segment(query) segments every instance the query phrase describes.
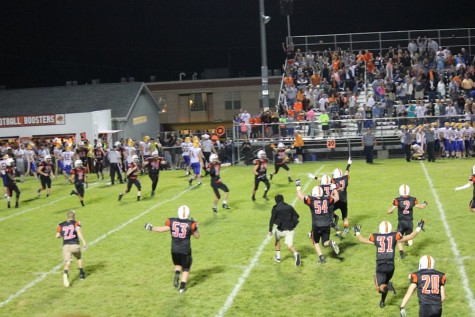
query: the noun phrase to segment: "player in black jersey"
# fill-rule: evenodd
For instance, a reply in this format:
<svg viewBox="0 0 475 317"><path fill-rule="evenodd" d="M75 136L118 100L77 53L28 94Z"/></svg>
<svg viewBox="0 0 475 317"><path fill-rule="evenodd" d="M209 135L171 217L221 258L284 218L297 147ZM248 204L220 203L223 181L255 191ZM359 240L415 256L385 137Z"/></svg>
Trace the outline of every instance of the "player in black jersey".
<svg viewBox="0 0 475 317"><path fill-rule="evenodd" d="M349 172L352 162L351 158L349 158L347 163L348 163L344 174L341 169L337 168L332 172L332 183L336 185L336 188L339 193L340 200L336 204L335 202L334 211L339 209L341 212L343 221L344 233L348 233L349 231L348 209L347 190L349 183L350 175L349 177ZM337 229L338 227L338 217L339 216L335 215L335 225ZM338 229L337 236L341 236L341 232Z"/></svg>
<svg viewBox="0 0 475 317"><path fill-rule="evenodd" d="M281 168L287 171L288 179L289 182L293 182L292 178L291 177L290 169L287 164L288 161L287 150L284 144L283 143L279 143L277 147L278 148L274 148L274 169L275 167L274 173L270 173L270 180L272 180L274 175L278 174L280 168Z"/></svg>
<svg viewBox="0 0 475 317"><path fill-rule="evenodd" d="M227 186L222 181L220 177L221 171L221 167L226 167L231 165L231 163L222 163L218 160L218 156L214 153L209 156L210 161L206 169L211 177L211 186L213 190L215 197L213 203L213 212L217 214L217 206L218 202L221 197L219 190L222 190L224 193L224 199L222 205L223 209L230 209L227 203L228 198L229 194L229 190Z"/></svg>
<svg viewBox="0 0 475 317"><path fill-rule="evenodd" d="M418 271L414 272L409 275L410 285L402 301L400 308L400 313L401 317L406 317L406 312L405 307L412 295L416 288L419 301L419 316L426 317L436 317L442 315L442 303L446 298L445 287L446 281L446 277L445 273L438 271L434 269L435 263L434 259L431 256L425 255L420 258Z"/></svg>
<svg viewBox="0 0 475 317"><path fill-rule="evenodd" d="M167 162L164 157L159 157L158 152L159 151L153 151L151 157L148 157L144 159L144 165L148 170L148 175L152 182L152 187L151 196L155 196L155 191L159 180L159 176L160 170L162 166L167 164Z"/></svg>
<svg viewBox="0 0 475 317"><path fill-rule="evenodd" d="M269 200L267 193L269 191L270 187L270 183L268 179L266 174L268 166L268 159L267 159L265 151L261 150L258 153L258 157L254 162L255 168L254 166L253 172L255 176L254 188L253 191L252 196L252 200L255 201L255 195L257 191L260 182L263 182L266 186L263 197L264 199Z"/></svg>
<svg viewBox="0 0 475 317"><path fill-rule="evenodd" d="M96 146L93 151L94 160L95 170L97 177L98 180L101 175L101 180L104 180L103 167L104 169L104 161L106 154L103 149L102 143L97 143Z"/></svg>
<svg viewBox="0 0 475 317"><path fill-rule="evenodd" d="M87 182L86 168L83 165L83 164L82 160L77 159L74 163L75 167L71 170L70 175L70 180L74 185L76 190L72 190L70 194L70 195L74 195L78 196L79 199L82 206L84 206L84 201L83 201L85 193L84 185L88 183Z"/></svg>
<svg viewBox="0 0 475 317"><path fill-rule="evenodd" d="M168 218L166 221L164 226L154 226L150 223L145 224L145 229L147 230L159 232L166 232L170 231L172 239L171 242L171 253L173 262L175 266L174 285L175 289L179 287L179 293L184 293L189 275L192 262L191 236L194 236L197 240L200 236L198 229L198 223L190 217L190 210L188 206L184 205L178 208L178 218ZM181 272L182 272L181 283L179 283Z"/></svg>
<svg viewBox="0 0 475 317"><path fill-rule="evenodd" d="M6 161L5 174L7 193L7 207L11 209L11 199L14 191L16 195L15 202L15 208L19 208L19 203L20 191L17 185L15 178L15 171L16 173L15 163L13 158L7 158Z"/></svg>
<svg viewBox="0 0 475 317"><path fill-rule="evenodd" d="M390 281L394 273L395 267L394 261L395 255L395 247L397 242L404 242L413 239L423 228L424 224L424 220L421 220L418 224L418 228L409 235L403 237L401 233L397 232L392 232L392 226L390 222L384 221L379 224L379 233L373 233L367 238L361 237L361 227L356 225L353 228L357 239L362 243L371 244L376 246L376 266L375 281L378 291L381 295L380 307L383 308L385 305L385 301L388 291L392 291L395 295L396 291Z"/></svg>
<svg viewBox="0 0 475 317"><path fill-rule="evenodd" d="M475 164L472 168L472 174L469 179L469 181L467 184L455 188L455 191L457 191L470 188L475 182ZM475 212L475 187L474 185L473 190L472 198L469 204L469 209L471 212Z"/></svg>
<svg viewBox="0 0 475 317"><path fill-rule="evenodd" d="M75 220L75 213L73 210L69 210L67 214L67 220L61 223L57 227L56 238L62 238L63 240L64 273L63 274L63 283L65 287L70 287L69 276L69 270L72 257L73 256L77 258L79 268L80 272L80 279L85 279L86 275L83 269L83 264L80 245L80 241L81 241L83 249L87 248L87 244L82 232L80 222Z"/></svg>
<svg viewBox="0 0 475 317"><path fill-rule="evenodd" d="M407 235L412 233L413 229L413 209L414 207L422 209L425 209L428 203L425 201L420 205L416 197L409 196L410 192L409 185L404 184L399 187L399 196L393 200L393 206L388 209L388 214L391 214L397 207L398 211L398 222L397 231L403 235ZM401 260L405 258L402 242L398 242L397 244ZM412 244L412 239L406 242L410 247Z"/></svg>

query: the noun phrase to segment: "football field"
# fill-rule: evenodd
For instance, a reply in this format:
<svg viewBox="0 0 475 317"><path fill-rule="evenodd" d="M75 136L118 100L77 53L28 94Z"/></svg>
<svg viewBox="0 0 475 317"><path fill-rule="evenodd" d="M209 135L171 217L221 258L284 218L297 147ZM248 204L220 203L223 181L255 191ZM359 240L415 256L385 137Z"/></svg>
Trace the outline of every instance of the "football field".
<svg viewBox="0 0 475 317"><path fill-rule="evenodd" d="M414 208L414 220L426 219L425 230L416 237L412 246L405 246L406 259L396 258L396 270L392 280L397 294L388 293L385 309L379 308L380 295L376 291L373 281L376 247L358 242L352 231L340 240L332 234L340 246L341 252L338 256L332 255L330 247L323 250L327 262L321 265L307 234L312 227L309 208L297 199L295 184L288 182L286 172L281 169L271 182L268 201L264 200L262 182L253 203L251 196L254 180L251 166L235 166L222 169L222 180L230 189L229 210L222 209L220 200L217 216L212 211L213 194L208 177L203 178L203 185L189 186L183 170L162 171L155 197L150 197L151 183L147 175L139 177L142 184L142 201L136 202L136 187L119 202L117 197L126 187L121 184L111 185L91 175L85 198L86 207L81 207L77 197L68 195L73 188L61 177L53 181L53 194L49 197L35 195L40 183L31 177L25 182L18 184L21 191L20 208L6 209L6 201L0 202L0 250L0 316L282 316L399 316L399 306L409 284L408 274L417 270L419 258L427 254L435 258L435 268L447 274L447 299L443 306L444 316L475 316L475 248L472 231L475 226L475 214L468 210L473 188L455 192L454 188L467 183L475 161L471 159L414 162L408 163L403 159L376 160L371 166L362 160L354 160L350 172L348 192L350 224L362 225L361 234L366 237L377 231L380 221L387 220L397 227L397 213L386 214L402 183L410 186L412 196L429 203L425 210ZM184 204L190 207L192 217L199 222L200 239L192 238L193 262L186 293L180 295L173 286L174 269L170 254L170 234L144 231L144 222L162 226L168 217L175 217L177 207ZM301 218L293 241L303 260L300 267L295 266L293 256L282 243L282 263L274 262L274 237L268 235L268 226L274 195L283 194L286 202L294 206ZM87 278L80 281L76 260L72 262L70 272L71 287L65 288L62 283L63 264L60 239L55 239L56 225L65 220L68 209L74 209L89 247L82 252ZM307 173L330 175L334 168L346 169L346 160L289 164L293 179L302 178L302 192L308 195L318 182L307 177ZM418 301L415 292L406 308L408 316L418 316ZM270 165L268 173L275 169Z"/></svg>

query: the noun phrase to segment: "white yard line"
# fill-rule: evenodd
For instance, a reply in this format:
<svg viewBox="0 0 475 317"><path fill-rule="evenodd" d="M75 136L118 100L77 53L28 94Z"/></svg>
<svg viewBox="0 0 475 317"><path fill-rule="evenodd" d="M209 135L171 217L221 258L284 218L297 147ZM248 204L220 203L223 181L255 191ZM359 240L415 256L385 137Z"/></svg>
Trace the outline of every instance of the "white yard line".
<svg viewBox="0 0 475 317"><path fill-rule="evenodd" d="M216 315L217 317L221 317L225 315L228 310L232 305L235 298L238 294L242 286L245 282L249 276L251 272L257 263L260 256L266 246L271 240L273 237L268 235L261 244L258 249L256 253L249 264L245 269L231 293L228 297L225 303L220 310ZM305 185L303 189L304 190L310 185L313 180L309 180ZM324 165L323 165L314 173L316 175L323 169ZM298 200L297 196L291 204L293 207Z"/></svg>
<svg viewBox="0 0 475 317"><path fill-rule="evenodd" d="M50 203L44 204L38 204L38 206L26 209L10 215L4 217L0 217L0 222L4 221L9 219L35 210L46 206L50 206L60 201L70 197L69 193L67 196L64 196L51 201L48 202ZM88 188L93 187L94 187L100 184L97 183L93 183L88 186ZM45 200L39 200L36 202L41 203ZM46 199L50 199L48 198L43 198ZM14 200L11 201L14 202Z"/></svg>
<svg viewBox="0 0 475 317"><path fill-rule="evenodd" d="M432 180L424 164L425 163L420 162L421 166L428 182L437 206L440 214L440 217L445 228L446 233L451 246L451 249L453 253L461 276L463 287L468 302L472 312L472 316L475 316L475 302L472 291L469 285L469 279L467 275L463 261L464 257L461 256L456 243L451 232L449 225L446 218L445 212L434 187Z"/></svg>
<svg viewBox="0 0 475 317"><path fill-rule="evenodd" d="M88 244L90 248L93 246L115 232L119 231L131 223L149 213L156 208L164 204L175 200L189 191L193 186L183 191L175 196L174 198L163 201L154 205L148 209L117 227L97 238ZM56 273L63 267L63 263L60 263L49 271L41 274L40 276L26 285L17 292L12 294L5 300L0 303L0 308L1 308L9 303L43 280L48 276L52 274ZM87 249L83 250L86 251Z"/></svg>

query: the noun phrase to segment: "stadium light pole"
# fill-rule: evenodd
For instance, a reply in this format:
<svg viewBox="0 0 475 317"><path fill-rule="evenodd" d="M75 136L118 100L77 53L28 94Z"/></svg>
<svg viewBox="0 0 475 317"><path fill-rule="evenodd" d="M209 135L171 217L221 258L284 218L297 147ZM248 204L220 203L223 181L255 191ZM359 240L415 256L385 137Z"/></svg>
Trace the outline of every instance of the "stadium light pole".
<svg viewBox="0 0 475 317"><path fill-rule="evenodd" d="M263 109L264 111L269 110L269 100L268 77L267 54L266 41L266 37L265 24L270 21L270 17L264 14L264 0L259 0L259 9L260 7L259 14L260 24L261 46L261 77L262 91Z"/></svg>

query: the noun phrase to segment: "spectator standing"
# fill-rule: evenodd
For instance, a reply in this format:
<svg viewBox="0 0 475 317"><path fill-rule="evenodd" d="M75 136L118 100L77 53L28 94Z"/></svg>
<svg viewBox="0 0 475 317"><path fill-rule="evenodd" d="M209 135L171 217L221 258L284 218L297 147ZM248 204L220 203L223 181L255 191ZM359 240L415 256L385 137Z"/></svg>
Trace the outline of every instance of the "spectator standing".
<svg viewBox="0 0 475 317"><path fill-rule="evenodd" d="M295 148L298 160L297 164L299 164L303 163L303 152L304 142L301 134L297 131L295 131L294 134L294 140L293 147Z"/></svg>
<svg viewBox="0 0 475 317"><path fill-rule="evenodd" d="M366 163L372 164L373 162L373 155L374 147L376 144L376 139L372 132L371 128L368 128L365 134L363 135L362 140L362 144L364 148L364 151L366 159Z"/></svg>

